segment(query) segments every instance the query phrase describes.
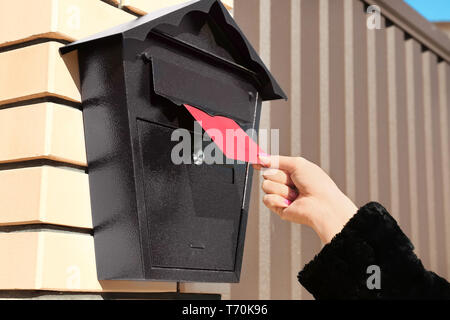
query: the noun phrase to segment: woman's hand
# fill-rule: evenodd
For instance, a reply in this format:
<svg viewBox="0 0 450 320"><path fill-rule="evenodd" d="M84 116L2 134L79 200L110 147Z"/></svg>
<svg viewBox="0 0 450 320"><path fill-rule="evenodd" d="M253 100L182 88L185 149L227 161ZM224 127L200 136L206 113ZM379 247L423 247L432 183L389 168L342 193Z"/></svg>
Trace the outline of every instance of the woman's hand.
<svg viewBox="0 0 450 320"><path fill-rule="evenodd" d="M262 188L266 194L263 200L265 205L272 211L276 213L284 220L309 226L317 233L324 244L329 243L335 235L339 233L344 226L357 211L357 207L337 186L333 181L321 168L305 159L298 157L266 156L259 156L262 166L253 166L257 169L264 168L263 173L264 180Z"/></svg>

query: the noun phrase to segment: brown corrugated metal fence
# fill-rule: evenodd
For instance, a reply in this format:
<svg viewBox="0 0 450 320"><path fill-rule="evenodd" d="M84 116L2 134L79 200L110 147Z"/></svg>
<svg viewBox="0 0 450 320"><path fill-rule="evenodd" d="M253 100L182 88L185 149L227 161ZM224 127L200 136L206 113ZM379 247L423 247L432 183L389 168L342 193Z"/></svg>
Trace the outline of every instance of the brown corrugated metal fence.
<svg viewBox="0 0 450 320"><path fill-rule="evenodd" d="M426 267L446 277L450 277L450 178L449 174L450 70L448 59L449 51L436 50L428 43L423 42L424 36L407 30L405 26L419 24L414 21L403 20L404 24L398 25L392 17L394 10L385 15L385 1L332 0L235 0L234 14L239 23L290 97L289 101L267 103L263 108L261 127L280 129L280 154L303 156L321 165L347 194L360 206L371 200L378 201L387 207L413 242ZM241 285L233 285L224 297L274 299L307 299L312 297L296 281L297 272L321 250L321 242L310 229L281 221L261 204L260 178L255 180L247 237ZM382 10L381 29L369 30L367 26L367 5L379 3ZM401 9L407 5L396 3ZM448 56L438 56L442 51Z"/></svg>

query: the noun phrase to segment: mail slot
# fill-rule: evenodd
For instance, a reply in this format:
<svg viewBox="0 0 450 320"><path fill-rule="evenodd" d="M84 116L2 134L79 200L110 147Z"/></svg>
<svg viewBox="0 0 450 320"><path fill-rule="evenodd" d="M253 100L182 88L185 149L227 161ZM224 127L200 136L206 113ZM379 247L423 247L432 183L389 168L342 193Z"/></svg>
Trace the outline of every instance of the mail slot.
<svg viewBox="0 0 450 320"><path fill-rule="evenodd" d="M193 143L189 151L190 163L174 163L172 153L178 142L173 139L175 130L182 129L189 133L193 142L198 134L194 118L183 105L192 105L211 116L226 117L236 122L243 130L258 129L262 101L286 98L284 93L220 1L214 0L201 0L186 3L149 14L133 21L63 47L62 54L77 50L85 131L98 279L103 280L154 280L179 281L238 282L240 277L253 171L249 163L206 163L199 159L199 152L213 142L200 140L200 144ZM222 152L215 157L226 159L226 155Z"/></svg>

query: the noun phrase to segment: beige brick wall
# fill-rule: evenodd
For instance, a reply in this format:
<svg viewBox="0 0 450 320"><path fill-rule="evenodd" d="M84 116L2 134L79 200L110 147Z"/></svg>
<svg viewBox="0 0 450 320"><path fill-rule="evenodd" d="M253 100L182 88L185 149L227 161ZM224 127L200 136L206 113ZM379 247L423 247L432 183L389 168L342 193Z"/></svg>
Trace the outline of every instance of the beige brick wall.
<svg viewBox="0 0 450 320"><path fill-rule="evenodd" d="M84 169L87 165L85 149L82 114L79 109L80 95L76 52L66 56L64 62L57 51L63 45L133 19L140 15L168 6L183 2L179 0L141 0L115 1L115 5L98 0L0 0L0 150L0 259L0 290L45 290L69 292L176 292L176 283L159 282L97 281L90 205L88 176ZM233 1L225 0L226 5L231 9ZM55 230L52 226L64 227L64 231Z"/></svg>
<svg viewBox="0 0 450 320"><path fill-rule="evenodd" d="M2 213L0 217L0 226L7 226L37 224L45 224L60 225L79 228L92 229L92 220L90 206L88 175L83 172L48 166L6 170L0 171L0 202L2 206Z"/></svg>
<svg viewBox="0 0 450 320"><path fill-rule="evenodd" d="M133 20L136 17L105 3L99 0L41 0L37 1L21 0L0 0L1 13L0 26L0 45L3 46L44 37L73 41L107 29L121 23Z"/></svg>
<svg viewBox="0 0 450 320"><path fill-rule="evenodd" d="M0 268L0 290L46 290L68 292L172 292L176 289L175 284L160 282L107 281L98 281L96 272L93 236L82 234L42 231L30 232L0 233L0 257L8 257L8 260L3 262Z"/></svg>
<svg viewBox="0 0 450 320"><path fill-rule="evenodd" d="M0 135L3 137L0 140L0 163L15 162L36 159L48 159L83 166L87 166L84 139L82 116L81 111L71 107L50 103L40 103L31 105L0 110Z"/></svg>
<svg viewBox="0 0 450 320"><path fill-rule="evenodd" d="M80 101L80 94L77 88L77 84L73 80L57 50L63 45L56 42L47 42L45 43L28 46L18 49L4 52L0 54L0 87L0 104L6 104L18 101L47 96L56 96L68 100L78 102Z"/></svg>

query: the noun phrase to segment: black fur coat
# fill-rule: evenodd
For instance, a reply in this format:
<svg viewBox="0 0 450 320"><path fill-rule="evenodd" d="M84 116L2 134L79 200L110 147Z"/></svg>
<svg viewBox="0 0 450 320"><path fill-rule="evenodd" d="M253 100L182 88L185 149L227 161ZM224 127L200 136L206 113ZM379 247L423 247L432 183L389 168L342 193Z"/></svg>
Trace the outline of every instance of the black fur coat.
<svg viewBox="0 0 450 320"><path fill-rule="evenodd" d="M317 299L450 299L450 284L445 280L432 272L425 270L421 262L415 254L413 245L384 207L377 203L370 203L360 209L356 215L348 222L341 232L328 244L321 251L298 275L299 282ZM375 277L379 276L378 283Z"/></svg>

